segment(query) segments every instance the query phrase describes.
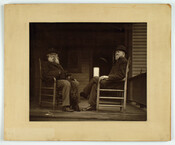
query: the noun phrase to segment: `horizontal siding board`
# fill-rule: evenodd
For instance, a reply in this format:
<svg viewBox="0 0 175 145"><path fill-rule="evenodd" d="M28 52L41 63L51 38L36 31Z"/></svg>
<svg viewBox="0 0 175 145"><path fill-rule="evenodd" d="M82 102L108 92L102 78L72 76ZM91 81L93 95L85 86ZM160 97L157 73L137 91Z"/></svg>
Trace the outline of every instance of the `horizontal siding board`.
<svg viewBox="0 0 175 145"><path fill-rule="evenodd" d="M134 72L135 74L135 72L146 71L146 68L138 68L140 69L135 69Z"/></svg>
<svg viewBox="0 0 175 145"><path fill-rule="evenodd" d="M133 55L146 55L146 52L141 51L139 52L133 52Z"/></svg>
<svg viewBox="0 0 175 145"><path fill-rule="evenodd" d="M144 68L141 68L133 71L135 72L132 74L136 74L136 73L140 74L140 72L144 72L148 71Z"/></svg>
<svg viewBox="0 0 175 145"><path fill-rule="evenodd" d="M133 74L139 74L147 71L144 69L138 69L140 70L135 70Z"/></svg>
<svg viewBox="0 0 175 145"><path fill-rule="evenodd" d="M147 53L148 52L144 49L135 49L134 48L133 53L137 52L135 53L139 52L143 52Z"/></svg>
<svg viewBox="0 0 175 145"><path fill-rule="evenodd" d="M145 42L146 38L147 40L147 35L141 35L143 36L138 35L137 36L133 36L133 38L132 36L133 42L137 42L141 41Z"/></svg>
<svg viewBox="0 0 175 145"><path fill-rule="evenodd" d="M138 58L142 59L141 58L144 60L147 58L146 55L147 54L138 53L132 54L133 58L134 56L133 61L136 56L137 59ZM135 55L141 55L139 57Z"/></svg>
<svg viewBox="0 0 175 145"><path fill-rule="evenodd" d="M142 32L140 31L133 32L133 36L132 34L133 38L138 36L147 36L147 34L143 34L145 35L142 34L145 33L146 30L143 31L143 33Z"/></svg>
<svg viewBox="0 0 175 145"><path fill-rule="evenodd" d="M139 73L143 72L141 73L146 72L146 69L139 68L141 69L137 70L134 70L134 73L132 74L141 74Z"/></svg>
<svg viewBox="0 0 175 145"><path fill-rule="evenodd" d="M142 45L143 47L148 45L147 44L145 40L141 39L138 40L137 38L136 42L134 38L133 41L133 43L131 44L136 45Z"/></svg>
<svg viewBox="0 0 175 145"><path fill-rule="evenodd" d="M146 52L144 53L148 52L144 49L137 48L133 50L133 54L135 51L136 53L139 52Z"/></svg>
<svg viewBox="0 0 175 145"><path fill-rule="evenodd" d="M134 45L133 48L137 47L138 48L143 48L143 49L148 47L145 45L144 46L139 44L138 45Z"/></svg>
<svg viewBox="0 0 175 145"><path fill-rule="evenodd" d="M141 36L133 36L133 39L146 39L147 37L148 36L143 36L139 35Z"/></svg>
<svg viewBox="0 0 175 145"><path fill-rule="evenodd" d="M134 65L133 68L134 66L133 70L135 70L146 69L145 65Z"/></svg>
<svg viewBox="0 0 175 145"><path fill-rule="evenodd" d="M145 59L147 58L145 54L143 55L139 54L141 55L137 56L136 55L132 57L135 57L132 59L137 58L138 58L142 59L140 58Z"/></svg>
<svg viewBox="0 0 175 145"><path fill-rule="evenodd" d="M146 60L142 61L144 60L142 59L138 58L140 59L133 59L132 61L133 63L140 62L148 62Z"/></svg>
<svg viewBox="0 0 175 145"><path fill-rule="evenodd" d="M147 65L147 62L139 61L141 62L134 62L133 60L134 65L132 66L138 67L136 66L142 65L144 68L146 63Z"/></svg>
<svg viewBox="0 0 175 145"><path fill-rule="evenodd" d="M133 29L133 34L135 32L139 32L139 33L147 31L148 30L144 28L140 29L136 28L138 29L134 28Z"/></svg>
<svg viewBox="0 0 175 145"><path fill-rule="evenodd" d="M143 31L139 31L133 32L133 36L132 34L133 38L139 36L148 36L145 34L146 35L141 35L139 34L146 33L148 31L147 30ZM134 35L135 32L136 35Z"/></svg>
<svg viewBox="0 0 175 145"><path fill-rule="evenodd" d="M141 60L143 61L133 60L132 62L133 66L139 65L143 64L145 67L146 62L146 61Z"/></svg>
<svg viewBox="0 0 175 145"><path fill-rule="evenodd" d="M141 62L148 62L146 60L140 59L133 59L132 62L133 65L137 63L138 61L138 63ZM146 59L145 57L144 59Z"/></svg>
<svg viewBox="0 0 175 145"><path fill-rule="evenodd" d="M144 69L146 68L145 65L146 64L141 64L139 65L138 63L137 65L133 65L134 69L133 67L133 70L137 70L145 68Z"/></svg>
<svg viewBox="0 0 175 145"><path fill-rule="evenodd" d="M147 48L147 46L148 45L139 43L137 44L133 44L134 46L133 47L134 49L138 49L143 50Z"/></svg>
<svg viewBox="0 0 175 145"><path fill-rule="evenodd" d="M133 74L141 74L139 73L143 72L141 73L146 72L146 69L141 68L137 70L136 71L135 69Z"/></svg>
<svg viewBox="0 0 175 145"><path fill-rule="evenodd" d="M146 69L142 68L144 69L141 68L133 71L135 72L133 74L139 73L142 72L146 72Z"/></svg>
<svg viewBox="0 0 175 145"><path fill-rule="evenodd" d="M133 34L136 32L140 32L137 34L141 33L145 33L144 32L148 30L146 29L144 29L144 28L140 30L136 29L133 29Z"/></svg>
<svg viewBox="0 0 175 145"><path fill-rule="evenodd" d="M138 69L142 68L146 68L144 64L134 64L133 66L133 70L135 69L139 70Z"/></svg>
<svg viewBox="0 0 175 145"><path fill-rule="evenodd" d="M145 41L145 39L133 39L133 44L136 44L136 46L138 42L139 43L147 44Z"/></svg>
<svg viewBox="0 0 175 145"><path fill-rule="evenodd" d="M140 72L142 69L142 71L146 71L148 69L144 68L137 68L139 69L134 69L134 72Z"/></svg>
<svg viewBox="0 0 175 145"><path fill-rule="evenodd" d="M139 41L144 42L145 42L145 39L140 38L142 39L138 38L140 39L134 39L133 37L133 42L141 42Z"/></svg>
<svg viewBox="0 0 175 145"><path fill-rule="evenodd" d="M138 61L137 62L143 61L143 58L134 58L134 59L132 59L132 62ZM144 62L148 62L145 59ZM145 58L146 59L146 58Z"/></svg>
<svg viewBox="0 0 175 145"><path fill-rule="evenodd" d="M148 35L144 32L148 30L137 31L139 30L133 30L133 36L139 36L137 35L142 36L146 36Z"/></svg>
<svg viewBox="0 0 175 145"><path fill-rule="evenodd" d="M145 68L145 65L143 64L134 64L133 67L141 68Z"/></svg>
<svg viewBox="0 0 175 145"><path fill-rule="evenodd" d="M146 30L139 31L135 30L134 29L133 33L138 33L136 34L142 33L146 33L148 31ZM134 35L133 34L133 36L134 36Z"/></svg>
<svg viewBox="0 0 175 145"><path fill-rule="evenodd" d="M147 72L143 70L138 70L140 71L135 71L133 74L135 75L133 76L143 73Z"/></svg>

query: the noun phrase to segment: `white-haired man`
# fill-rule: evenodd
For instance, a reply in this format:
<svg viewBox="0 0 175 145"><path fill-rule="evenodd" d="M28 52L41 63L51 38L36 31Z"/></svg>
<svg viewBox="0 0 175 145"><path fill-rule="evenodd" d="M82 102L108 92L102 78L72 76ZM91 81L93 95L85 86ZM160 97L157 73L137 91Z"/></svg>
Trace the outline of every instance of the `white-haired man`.
<svg viewBox="0 0 175 145"><path fill-rule="evenodd" d="M101 87L108 87L114 84L120 88L122 85L120 81L125 77L127 63L127 59L125 58L126 48L126 47L122 45L118 45L116 49L115 50L115 63L114 63L110 72L108 76L94 77L92 78L88 84L83 90L84 91L80 93L80 97L81 96L85 98L88 98L89 105L88 107L83 109L85 111L91 111L96 110L96 104L97 92L96 94L97 85L99 78L101 81Z"/></svg>
<svg viewBox="0 0 175 145"><path fill-rule="evenodd" d="M47 60L49 61L44 62L43 67L43 77L47 80L48 78L48 83L50 78L56 77L57 81L57 88L61 88L62 90L62 110L67 112L71 112L75 110L75 111L79 111L78 102L78 88L79 82L75 79L71 79L69 75L69 78L68 75L64 70L62 66L60 65L59 60L58 53L56 49L52 48L48 50L47 55ZM77 91L77 96L71 96L71 90L72 88ZM75 101L74 102L74 105L71 106L74 108L70 108L71 104L71 100ZM70 98L73 97L75 98Z"/></svg>

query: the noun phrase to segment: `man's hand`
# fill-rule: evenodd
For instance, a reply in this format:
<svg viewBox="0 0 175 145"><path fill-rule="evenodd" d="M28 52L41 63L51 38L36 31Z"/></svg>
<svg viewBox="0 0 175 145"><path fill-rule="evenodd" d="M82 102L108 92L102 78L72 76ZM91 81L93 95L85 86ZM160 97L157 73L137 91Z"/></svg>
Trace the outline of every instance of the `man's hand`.
<svg viewBox="0 0 175 145"><path fill-rule="evenodd" d="M79 83L76 79L75 80L74 78L74 82L78 87Z"/></svg>
<svg viewBox="0 0 175 145"><path fill-rule="evenodd" d="M108 76L101 76L99 79L99 80L108 79L110 77Z"/></svg>
<svg viewBox="0 0 175 145"><path fill-rule="evenodd" d="M56 56L55 59L55 63L59 64L59 60Z"/></svg>

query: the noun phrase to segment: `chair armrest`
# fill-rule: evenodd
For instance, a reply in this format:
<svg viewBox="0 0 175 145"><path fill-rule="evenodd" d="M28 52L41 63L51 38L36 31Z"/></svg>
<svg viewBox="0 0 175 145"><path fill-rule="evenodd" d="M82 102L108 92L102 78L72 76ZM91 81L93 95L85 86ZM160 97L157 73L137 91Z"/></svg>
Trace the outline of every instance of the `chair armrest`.
<svg viewBox="0 0 175 145"><path fill-rule="evenodd" d="M106 76L100 76L99 78L99 82L100 81L104 79L108 79L110 77Z"/></svg>
<svg viewBox="0 0 175 145"><path fill-rule="evenodd" d="M100 83L103 79L99 77L98 83L99 82Z"/></svg>
<svg viewBox="0 0 175 145"><path fill-rule="evenodd" d="M126 80L127 79L125 78L121 80L115 80L113 81L122 82ZM99 83L102 79L103 81L103 79L99 77Z"/></svg>
<svg viewBox="0 0 175 145"><path fill-rule="evenodd" d="M99 76L99 83L102 79L101 76L100 78Z"/></svg>

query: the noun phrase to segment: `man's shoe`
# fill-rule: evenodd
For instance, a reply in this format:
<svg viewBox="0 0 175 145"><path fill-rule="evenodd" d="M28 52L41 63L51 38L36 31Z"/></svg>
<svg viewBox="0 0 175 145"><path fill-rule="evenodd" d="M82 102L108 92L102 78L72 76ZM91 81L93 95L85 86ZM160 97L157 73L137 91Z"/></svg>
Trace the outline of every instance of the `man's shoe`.
<svg viewBox="0 0 175 145"><path fill-rule="evenodd" d="M62 111L67 112L72 112L75 111L69 108L71 107L64 107L63 106Z"/></svg>
<svg viewBox="0 0 175 145"><path fill-rule="evenodd" d="M89 107L82 109L82 111L96 111L96 107L91 106L87 106Z"/></svg>
<svg viewBox="0 0 175 145"><path fill-rule="evenodd" d="M80 95L82 97L86 99L87 99L87 95L83 92L81 92Z"/></svg>

